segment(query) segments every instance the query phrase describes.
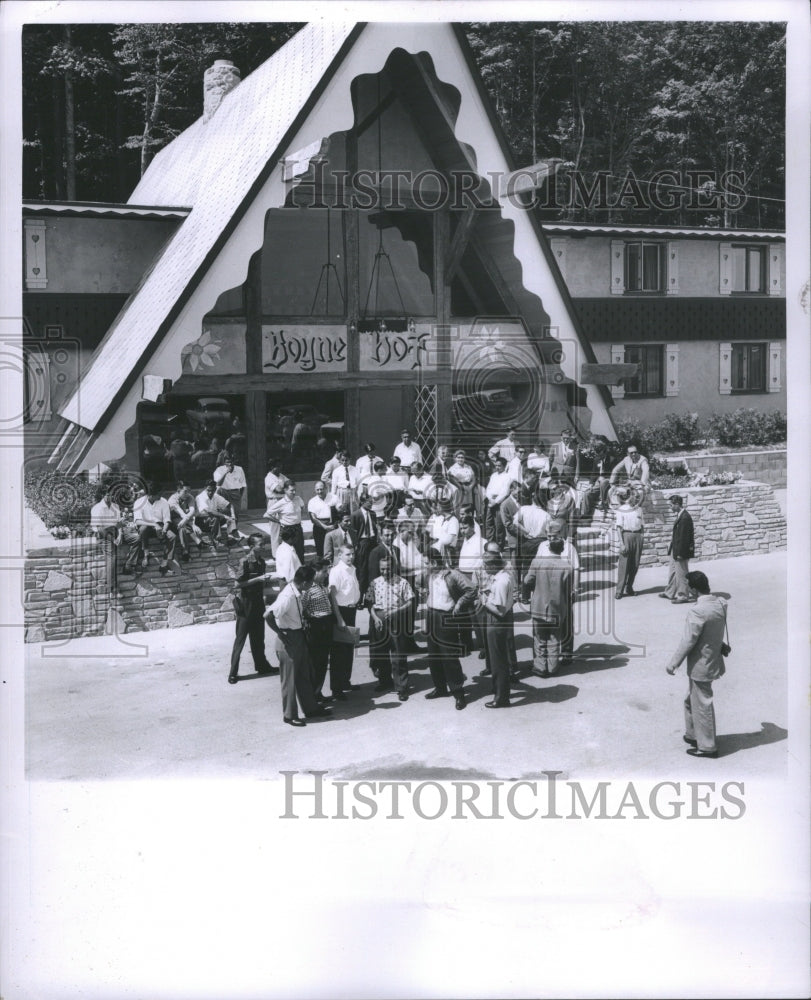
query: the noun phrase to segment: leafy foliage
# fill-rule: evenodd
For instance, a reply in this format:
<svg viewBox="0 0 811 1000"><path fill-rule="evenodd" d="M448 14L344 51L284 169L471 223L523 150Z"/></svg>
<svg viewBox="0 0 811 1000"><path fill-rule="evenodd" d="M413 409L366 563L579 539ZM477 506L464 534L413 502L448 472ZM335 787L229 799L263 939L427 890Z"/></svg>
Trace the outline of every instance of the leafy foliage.
<svg viewBox="0 0 811 1000"><path fill-rule="evenodd" d="M85 525L89 523L91 507L95 504L98 485L89 482L85 476L28 471L24 479L24 493L26 505L38 515L46 527Z"/></svg>
<svg viewBox="0 0 811 1000"><path fill-rule="evenodd" d="M714 414L707 420L708 433L718 444L734 446L745 445L766 445L786 441L787 433L786 415L779 411L763 412L750 408L741 408L730 413Z"/></svg>
<svg viewBox="0 0 811 1000"><path fill-rule="evenodd" d="M553 157L563 161L552 190L557 200L541 211L548 218L653 221L684 225L717 224L779 228L783 222L784 175L785 33L781 23L669 22L491 22L468 23L465 29L483 79L519 165ZM197 119L202 111L202 74L216 57L232 58L244 78L290 38L299 24L259 23L79 25L31 25L23 31L24 197L61 199L72 182L78 199L121 201L128 197L154 153ZM717 210L678 199L686 170L742 171L748 203L720 218ZM610 202L623 201L609 211L570 204L574 172L587 180L602 172ZM647 201L649 178L661 169L683 175L659 194L675 196L674 208L636 208L635 184Z"/></svg>
<svg viewBox="0 0 811 1000"><path fill-rule="evenodd" d="M618 421L616 425L619 443L623 451L632 442L644 453L649 456L655 452L670 452L690 449L706 444L736 447L754 445L761 446L785 442L787 430L786 416L779 411L763 412L750 408L744 408L727 413L710 415L704 422L700 421L697 413L669 414L662 420L653 424L632 420Z"/></svg>

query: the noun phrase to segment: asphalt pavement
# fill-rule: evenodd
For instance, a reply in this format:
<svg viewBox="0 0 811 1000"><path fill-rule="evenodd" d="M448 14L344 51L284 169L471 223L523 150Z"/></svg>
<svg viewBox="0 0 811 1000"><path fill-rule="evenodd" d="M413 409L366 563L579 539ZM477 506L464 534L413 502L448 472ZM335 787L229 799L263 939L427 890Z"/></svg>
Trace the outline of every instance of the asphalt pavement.
<svg viewBox="0 0 811 1000"><path fill-rule="evenodd" d="M568 777L725 777L784 776L787 756L786 552L692 564L707 573L713 592L729 597L730 656L726 676L714 684L720 759L690 759L682 740L682 704L687 684L684 667L672 678L663 669L682 632L687 607L657 599L666 581L666 567L642 569L635 582L638 596L615 602L609 580L586 576L573 662L548 679L527 675L532 655L528 615L520 614L516 628L519 663L524 669L507 710L486 710L491 684L475 678L484 664L475 653L463 660L469 704L463 712L455 710L453 699L424 700L431 686L426 657L415 653L409 664L413 695L403 704L393 694L375 695L366 646L358 648L352 680L359 687L333 706L332 717L295 729L283 724L279 678L253 675L248 648L243 654L240 683L229 686L227 676L234 626L231 622L27 646L26 683L27 774L30 779L62 780L253 777L276 778L280 770L322 770L337 778L517 779L553 769Z"/></svg>

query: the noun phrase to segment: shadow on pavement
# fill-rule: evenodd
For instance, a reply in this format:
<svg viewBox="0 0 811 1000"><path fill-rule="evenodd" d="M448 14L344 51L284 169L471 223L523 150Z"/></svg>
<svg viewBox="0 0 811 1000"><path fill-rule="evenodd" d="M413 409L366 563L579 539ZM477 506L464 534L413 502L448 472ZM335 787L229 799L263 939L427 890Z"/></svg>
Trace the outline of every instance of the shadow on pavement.
<svg viewBox="0 0 811 1000"><path fill-rule="evenodd" d="M510 707L518 707L528 704L545 702L550 703L560 703L576 697L579 692L579 687L568 684L557 684L553 686L536 687L527 685L520 681L511 685L511 702Z"/></svg>
<svg viewBox="0 0 811 1000"><path fill-rule="evenodd" d="M762 722L760 732L719 735L717 739L719 757L728 756L740 750L750 749L785 740L787 739L787 730L769 722Z"/></svg>

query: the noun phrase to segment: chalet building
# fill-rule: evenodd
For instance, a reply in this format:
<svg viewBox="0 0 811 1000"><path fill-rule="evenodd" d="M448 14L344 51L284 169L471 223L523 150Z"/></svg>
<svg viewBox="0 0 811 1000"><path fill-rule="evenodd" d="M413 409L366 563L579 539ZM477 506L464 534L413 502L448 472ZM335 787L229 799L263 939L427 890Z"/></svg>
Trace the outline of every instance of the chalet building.
<svg viewBox="0 0 811 1000"><path fill-rule="evenodd" d="M231 63L221 59L206 74L204 115L156 156L126 205L26 204L24 208L26 334L30 452L64 471L78 471L119 460L168 486L175 477L202 482L212 455L234 434L241 439L251 507L264 503L263 480L272 457L300 480L314 479L338 441L356 456L370 439L386 456L408 426L430 459L438 443L490 446L513 423L527 440L550 438L567 426L615 437L608 385L581 378L582 370L612 357L612 344L680 340L670 326L610 338L584 305L601 306L599 290L574 282L578 248L594 244L558 229L550 233L567 258L557 263L537 219L509 195L505 179L515 167L460 28L447 24L308 25L244 81ZM680 237L682 295L686 296L689 237ZM680 392L689 385L683 352Z"/></svg>
<svg viewBox="0 0 811 1000"><path fill-rule="evenodd" d="M582 328L601 363L638 363L638 374L611 387L614 419L653 422L670 413L696 412L703 416L745 407L786 412L785 236L778 232L672 228L652 226L549 223L544 225L554 256L572 298Z"/></svg>

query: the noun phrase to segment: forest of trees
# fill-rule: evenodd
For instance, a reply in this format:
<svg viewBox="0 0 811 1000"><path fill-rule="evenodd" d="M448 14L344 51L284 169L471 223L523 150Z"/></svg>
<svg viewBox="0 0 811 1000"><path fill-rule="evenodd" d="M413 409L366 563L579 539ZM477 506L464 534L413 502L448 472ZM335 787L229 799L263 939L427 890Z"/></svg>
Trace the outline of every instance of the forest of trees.
<svg viewBox="0 0 811 1000"><path fill-rule="evenodd" d="M465 25L476 60L519 165L553 157L561 161L546 217L573 220L669 222L675 224L776 228L784 226L785 100L785 31L779 23L661 22L486 22ZM216 57L232 58L245 78L299 29L298 23L63 25L25 27L23 35L24 198L125 202L155 152L191 124L202 112L202 74ZM650 178L662 178L661 195L675 198L680 210L640 209L638 200L620 194L649 193ZM573 202L573 172L592 190L598 177L611 209ZM729 171L747 196L720 208L712 204L712 177L721 189ZM686 198L678 202L679 188L690 186L688 171L707 171L711 178L700 177L708 207L692 207Z"/></svg>

